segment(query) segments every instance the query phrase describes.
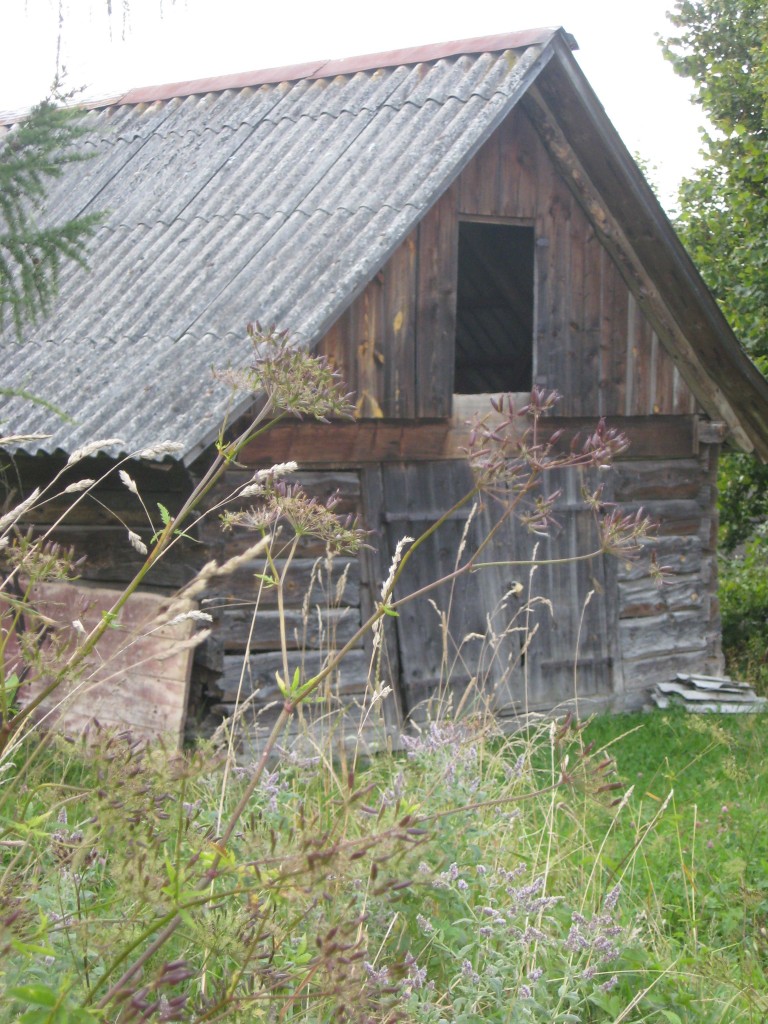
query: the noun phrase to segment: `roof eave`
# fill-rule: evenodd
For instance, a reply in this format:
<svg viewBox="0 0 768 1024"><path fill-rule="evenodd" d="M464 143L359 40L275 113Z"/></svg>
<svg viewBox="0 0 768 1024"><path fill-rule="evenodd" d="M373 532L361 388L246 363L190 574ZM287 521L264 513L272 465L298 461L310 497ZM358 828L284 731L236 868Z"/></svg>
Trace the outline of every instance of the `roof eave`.
<svg viewBox="0 0 768 1024"><path fill-rule="evenodd" d="M711 417L725 422L736 445L768 462L768 382L748 358L650 188L573 57L558 39L551 43L557 54L526 99L526 108L536 121L550 152L599 236L616 260L625 280L697 399Z"/></svg>

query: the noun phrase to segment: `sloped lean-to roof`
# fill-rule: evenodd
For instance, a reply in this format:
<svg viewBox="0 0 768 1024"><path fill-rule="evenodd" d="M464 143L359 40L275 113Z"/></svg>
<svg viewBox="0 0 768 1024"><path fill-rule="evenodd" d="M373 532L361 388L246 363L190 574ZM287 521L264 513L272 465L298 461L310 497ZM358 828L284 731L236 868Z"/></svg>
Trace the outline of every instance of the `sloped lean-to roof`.
<svg viewBox="0 0 768 1024"><path fill-rule="evenodd" d="M166 437L181 440L189 461L212 439L230 398L211 378L210 367L244 363L250 354L243 326L253 319L287 328L300 343L315 343L367 283L515 105L523 99L552 152L703 405L713 417L725 420L738 442L768 458L768 387L743 354L585 81L570 52L573 42L561 29L546 29L129 92L88 111L94 160L79 165L52 187L48 210L58 222L96 209L110 212L93 245L92 271L69 267L62 276L60 299L51 318L30 331L23 346L5 337L4 385L28 390L69 414L72 424L18 398L4 405L4 418L16 433L50 431L40 450L70 450L96 437L122 437L131 452ZM666 285L658 248L677 275ZM592 153L605 146L607 156L598 166ZM664 292L680 287L682 300Z"/></svg>

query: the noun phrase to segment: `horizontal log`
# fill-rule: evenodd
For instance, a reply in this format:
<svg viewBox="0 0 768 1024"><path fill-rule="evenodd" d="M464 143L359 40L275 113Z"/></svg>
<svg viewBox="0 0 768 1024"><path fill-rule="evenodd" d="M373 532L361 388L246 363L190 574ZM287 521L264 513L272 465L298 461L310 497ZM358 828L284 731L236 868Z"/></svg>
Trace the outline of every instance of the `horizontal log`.
<svg viewBox="0 0 768 1024"><path fill-rule="evenodd" d="M614 497L617 502L682 499L702 500L702 487L709 488L709 479L699 460L690 459L638 461L631 459L617 463L613 476Z"/></svg>
<svg viewBox="0 0 768 1024"><path fill-rule="evenodd" d="M280 478L287 486L299 485L307 496L325 502L332 494L338 498L337 510L345 515L356 510L360 496L360 481L358 473L329 469L320 472L304 469L296 473L286 475ZM253 479L253 470L238 470L232 469L227 472L206 498L206 507L211 507L218 504L239 489L248 485ZM247 507L252 504L252 500L245 499L241 504ZM226 507L238 507L236 501ZM269 466L275 464L270 460Z"/></svg>
<svg viewBox="0 0 768 1024"><path fill-rule="evenodd" d="M322 424L306 421L278 425L266 437L247 446L238 458L247 466L264 466L293 459L303 466L344 466L396 461L430 461L465 458L473 424L457 418L442 420L363 420ZM640 459L657 457L663 452L665 459L692 458L696 449L695 419L688 416L654 416L650 417L615 417L610 419L609 426L625 432L630 440L629 458ZM559 429L564 432L557 450L567 450L576 436L586 438L595 428L597 419L589 417L565 418L546 416L539 423L539 438L544 441ZM488 424L493 425L502 422L498 414L492 414L489 403Z"/></svg>
<svg viewBox="0 0 768 1024"><path fill-rule="evenodd" d="M284 611L284 624L287 647L291 650L327 650L346 644L360 626L359 610L343 608L320 612L311 609L305 621L300 611L288 610ZM219 634L227 652L244 651L248 645L253 613L252 607L227 607L221 613L221 625ZM274 611L259 611L256 617L256 622L250 642L250 650L274 651L281 649L281 613Z"/></svg>
<svg viewBox="0 0 768 1024"><path fill-rule="evenodd" d="M668 567L673 575L681 573L690 574L701 572L703 563L702 550L703 546L701 537L695 535L681 536L670 535L658 537L643 543L641 552L635 557L630 559L622 557L617 560L617 577L620 582L649 577L649 560L653 554L659 567ZM707 564L707 580L712 573Z"/></svg>
<svg viewBox="0 0 768 1024"><path fill-rule="evenodd" d="M619 628L620 649L623 659L633 659L646 658L652 655L668 655L707 650L706 623L702 622L702 615L696 611L682 611L640 619L620 619Z"/></svg>
<svg viewBox="0 0 768 1024"><path fill-rule="evenodd" d="M707 585L698 575L683 577L674 577L660 587L650 578L622 582L619 587L619 615L622 619L651 617L665 613L696 609L708 616L709 592Z"/></svg>
<svg viewBox="0 0 768 1024"><path fill-rule="evenodd" d="M84 580L105 585L121 586L131 580L144 563L144 557L131 546L126 529L121 526L97 527L64 525L55 530L54 539L65 547L74 549L76 558L84 558L84 563L78 569L79 576ZM188 582L208 557L206 548L188 541L182 541L166 556L155 562L142 584L149 587L176 589ZM144 531L140 537L149 548L152 535Z"/></svg>
<svg viewBox="0 0 768 1024"><path fill-rule="evenodd" d="M704 507L698 501L686 500L654 501L622 503L619 507L622 513L631 515L640 510L657 525L656 534L661 537L673 536L701 535L702 529L707 531L712 510Z"/></svg>
<svg viewBox="0 0 768 1024"><path fill-rule="evenodd" d="M223 703L230 703L245 698L259 689L259 704L280 699L280 692L276 682L276 672L283 674L282 655L278 652L250 653L245 662L244 670L244 655L225 655L223 674L216 685L218 699ZM369 656L362 650L352 650L344 657L331 683L332 692L342 695L361 694L365 693L369 671ZM289 671L293 673L298 666L303 681L317 674L327 662L328 654L316 651L303 651L299 657L293 656L289 658Z"/></svg>
<svg viewBox="0 0 768 1024"><path fill-rule="evenodd" d="M206 541L206 547L214 552L213 556L222 561L241 555L259 541L259 534L249 530L238 528L218 534L217 541ZM327 544L323 539L305 534L299 538L295 550L296 558L313 559L325 557L327 553ZM280 532L273 546L273 556L279 558L285 556L293 545L294 535L290 529L286 528Z"/></svg>

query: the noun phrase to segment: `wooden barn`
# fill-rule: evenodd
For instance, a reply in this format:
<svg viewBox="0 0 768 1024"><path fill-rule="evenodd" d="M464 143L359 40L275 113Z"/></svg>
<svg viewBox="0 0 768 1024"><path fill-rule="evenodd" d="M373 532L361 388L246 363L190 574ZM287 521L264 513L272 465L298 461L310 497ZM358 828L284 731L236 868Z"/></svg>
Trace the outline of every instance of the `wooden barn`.
<svg viewBox="0 0 768 1024"><path fill-rule="evenodd" d="M355 394L355 422L288 421L245 450L218 493L247 480L256 468L294 459L307 490L322 498L338 490L341 510L359 514L373 540L358 556L326 565L319 543L301 544L285 614L294 662L309 672L348 639L375 605L399 538L418 535L472 485L465 455L472 415L500 393L529 394L533 386L563 394L546 423L571 437L603 418L630 436L631 448L604 479L604 499L629 514L642 507L658 521L657 559L675 575L659 590L646 564L601 554L589 562L553 563L595 546L593 515L583 504L578 471L555 473L558 527L543 539L512 520L497 535L486 560L501 563L407 604L389 624L382 674L391 691L370 716L395 733L409 715L428 715L430 699L450 691L454 705L482 696L501 716L580 699L583 708L637 706L650 686L681 671L722 671L716 584L716 468L724 446L768 456L768 384L747 359L573 57L574 40L561 29L545 29L133 91L95 106L87 114L94 157L53 186L50 215L61 220L93 210L109 211L92 248L92 270L66 269L56 310L19 344L6 336L4 386L32 392L48 405L11 398L2 413L15 432L51 434L3 457L6 483L27 493L78 447L95 438L121 438L108 455L137 452L166 437L182 442L174 456L130 466L147 502L174 508L207 466L222 418L248 415L245 403L234 408L210 367L248 363L247 321L276 325L330 360ZM199 599L217 621L192 670L192 720L211 722L255 690L254 713L276 700L280 615L269 590L252 618L262 564L253 562L211 585ZM115 480L79 508L58 534L87 555L82 580L105 587L126 581L142 560L126 541L126 528L151 537L135 497ZM253 537L206 519L146 581L161 594L180 585L211 557L222 560L246 549ZM493 510L483 502L454 516L411 561L402 589L415 589L455 567L458 547L486 536ZM370 640L347 658L324 707L360 711L369 677ZM548 562L531 572L533 554Z"/></svg>

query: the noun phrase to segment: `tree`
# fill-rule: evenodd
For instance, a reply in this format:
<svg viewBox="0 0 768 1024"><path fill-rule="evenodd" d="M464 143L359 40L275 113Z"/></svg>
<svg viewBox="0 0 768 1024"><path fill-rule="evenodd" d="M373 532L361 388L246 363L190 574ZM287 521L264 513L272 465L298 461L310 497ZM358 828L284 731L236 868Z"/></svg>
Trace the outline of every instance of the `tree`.
<svg viewBox="0 0 768 1024"><path fill-rule="evenodd" d="M76 145L86 130L79 111L65 108L47 100L33 108L28 118L0 138L0 330L4 327L9 315L19 339L25 322L32 322L48 313L57 291L61 266L66 259L85 265L86 243L101 220L102 214L89 214L59 224L45 223L44 207L47 187L70 163L88 158Z"/></svg>
<svg viewBox="0 0 768 1024"><path fill-rule="evenodd" d="M704 164L697 174L681 184L678 229L702 274L719 301L742 344L763 372L768 374L768 3L764 0L677 0L674 11L668 15L677 32L662 41L665 54L679 75L692 79L696 98L713 126L702 134ZM735 455L723 459L720 482L722 542L727 551L745 541L768 517L768 469L749 456Z"/></svg>

